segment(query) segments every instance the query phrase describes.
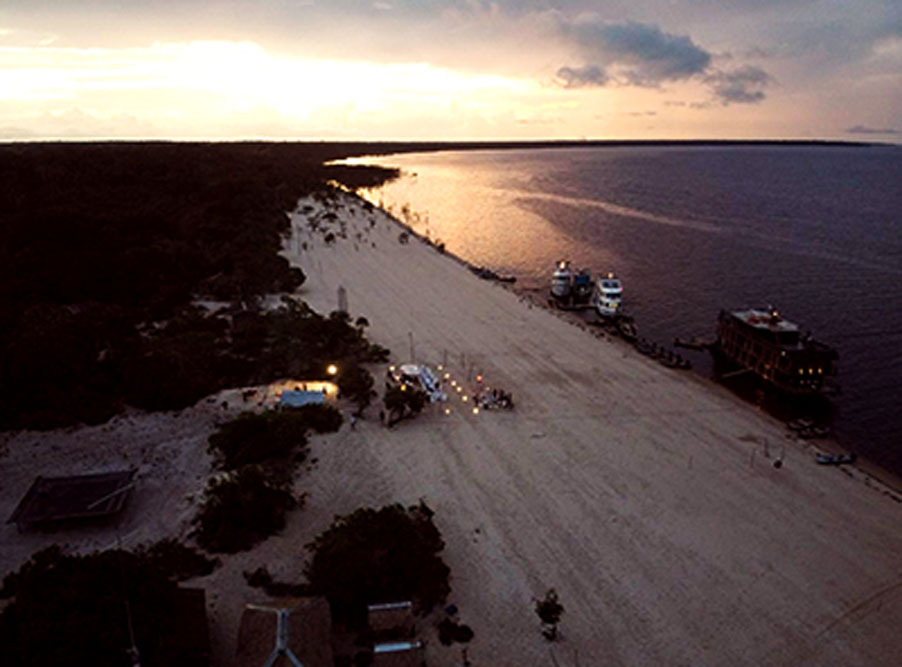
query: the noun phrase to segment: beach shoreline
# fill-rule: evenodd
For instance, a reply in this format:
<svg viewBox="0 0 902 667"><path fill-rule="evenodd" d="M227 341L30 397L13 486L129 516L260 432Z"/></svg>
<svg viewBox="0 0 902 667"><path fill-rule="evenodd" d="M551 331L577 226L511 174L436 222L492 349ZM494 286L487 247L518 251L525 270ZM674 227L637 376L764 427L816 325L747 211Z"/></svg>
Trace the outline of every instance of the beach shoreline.
<svg viewBox="0 0 902 667"><path fill-rule="evenodd" d="M189 584L206 588L215 666L234 660L238 625L245 604L266 599L243 575L265 564L278 581L300 581L309 542L338 516L362 507L427 502L446 543L443 556L451 569L451 601L476 634L467 646L472 664L519 665L578 660L583 664L712 663L775 664L891 664L902 643L894 629L902 620L900 497L855 471L815 465L812 444L793 438L782 423L701 376L663 368L609 335L598 336L508 286L473 276L468 263L417 239L400 221L349 193L335 192L329 199L304 198L292 213L284 254L308 276L295 296L325 314L339 307L341 290L350 316L367 318L367 338L392 350L392 361L442 364L461 389L449 391L450 400L388 430L379 422L374 404L354 428L312 438L309 464L298 475L294 489L308 498L303 509L290 514L285 530L247 552L223 557L221 568ZM8 435L1 463L0 511L10 513L35 475L96 470L137 463L139 482L133 500L113 530L73 528L54 533L23 533L6 524L2 572L12 571L41 546L61 542L80 552L174 537L191 542L191 520L212 467L205 441L217 425L245 408L232 389L178 413L129 413L100 426ZM565 608L559 643L545 641L532 605L553 586ZM459 665L460 647L439 645L432 618L418 622L429 665ZM515 410L472 412L477 373L486 384L513 393ZM372 366L379 387L387 366Z"/></svg>

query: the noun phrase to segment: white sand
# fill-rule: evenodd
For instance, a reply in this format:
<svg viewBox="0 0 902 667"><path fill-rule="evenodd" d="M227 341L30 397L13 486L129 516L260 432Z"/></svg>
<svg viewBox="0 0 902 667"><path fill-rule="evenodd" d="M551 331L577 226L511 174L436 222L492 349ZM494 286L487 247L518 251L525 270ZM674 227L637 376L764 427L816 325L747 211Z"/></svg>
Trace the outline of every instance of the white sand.
<svg viewBox="0 0 902 667"><path fill-rule="evenodd" d="M366 212L356 199L343 196L339 213L347 238L328 246L307 224L324 210L313 200L307 213L293 216L294 236L286 246L308 277L299 294L321 313L336 308L338 285L346 288L350 314L370 320L369 338L392 349L394 360L437 363L446 362L455 379L465 381L468 369L514 394L515 411L473 413L454 391L447 417L437 407L390 430L380 426L375 405L356 429L312 440L314 465L300 474L297 489L310 495L305 509L291 515L287 529L248 553L226 558L216 573L195 583L207 586L215 662L226 665L233 656L242 604L262 596L244 583L242 572L264 564L280 579L300 578L306 544L338 515L362 507L426 499L446 540L445 558L452 570L452 598L475 633L468 652L473 665L537 665L556 664L896 664L902 649L902 501L859 471L816 466L812 446L791 438L783 426L722 389L685 372L664 369L619 341L599 338L544 309L531 307L512 291L478 279L456 262L414 239L404 246L398 240L400 229L381 212ZM176 415L128 415L101 427L12 435L0 460L0 513L8 516L36 473L63 474L121 466L125 457L141 466L140 484L119 528L126 546L168 535L185 536L210 465L204 447L215 420L235 413L242 403L233 396L226 410L218 398ZM36 548L59 540L83 550L116 544L112 530L20 534L4 526L1 572L13 570ZM565 609L559 643L543 640L532 600L555 586ZM460 665L460 646L442 647L427 630L429 665ZM775 470L771 461L783 454L783 467Z"/></svg>

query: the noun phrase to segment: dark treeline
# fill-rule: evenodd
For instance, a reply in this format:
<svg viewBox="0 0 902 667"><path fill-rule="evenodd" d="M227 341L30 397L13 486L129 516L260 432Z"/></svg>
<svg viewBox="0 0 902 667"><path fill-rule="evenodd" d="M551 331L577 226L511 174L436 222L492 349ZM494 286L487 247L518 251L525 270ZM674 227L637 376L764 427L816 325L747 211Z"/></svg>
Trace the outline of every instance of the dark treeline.
<svg viewBox="0 0 902 667"><path fill-rule="evenodd" d="M337 179L351 187L375 184L392 176L391 170L323 166L323 162L350 155L394 150L356 144L314 144L51 143L0 145L0 428L46 428L79 422L100 423L128 404L151 409L181 408L230 383L263 381L292 372L313 372L317 357L310 353L302 360L286 358L285 344L306 335L318 355L359 357L367 349L361 333L344 320L328 319L301 308L273 317L258 312L254 305L262 294L296 289L305 277L277 255L289 222L286 214L302 195L322 191L327 180ZM210 317L190 304L197 297L236 303L228 317Z"/></svg>

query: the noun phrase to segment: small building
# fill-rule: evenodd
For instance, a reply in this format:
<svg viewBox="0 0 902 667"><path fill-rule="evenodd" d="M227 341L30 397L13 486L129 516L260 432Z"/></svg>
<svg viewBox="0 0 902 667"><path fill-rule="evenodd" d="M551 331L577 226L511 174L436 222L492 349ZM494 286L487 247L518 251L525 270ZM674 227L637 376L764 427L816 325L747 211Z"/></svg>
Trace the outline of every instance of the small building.
<svg viewBox="0 0 902 667"><path fill-rule="evenodd" d="M368 605L368 624L370 628L377 636L383 633L393 633L397 638L414 636L415 626L411 601L396 602L375 604Z"/></svg>
<svg viewBox="0 0 902 667"><path fill-rule="evenodd" d="M399 641L376 644L373 649L373 667L421 667L425 664L423 643L419 641Z"/></svg>
<svg viewBox="0 0 902 667"><path fill-rule="evenodd" d="M20 531L30 526L40 525L44 526L64 521L108 518L122 511L135 485L134 480L136 469L71 476L49 477L38 476L6 523L16 523Z"/></svg>
<svg viewBox="0 0 902 667"><path fill-rule="evenodd" d="M262 604L248 604L241 618L235 663L235 667L261 667L265 665L276 665L312 667L333 667L334 663L331 641L332 628L329 604L323 596L277 600Z"/></svg>
<svg viewBox="0 0 902 667"><path fill-rule="evenodd" d="M325 391L293 390L283 390L279 399L279 407L296 408L311 405L324 405L326 396Z"/></svg>

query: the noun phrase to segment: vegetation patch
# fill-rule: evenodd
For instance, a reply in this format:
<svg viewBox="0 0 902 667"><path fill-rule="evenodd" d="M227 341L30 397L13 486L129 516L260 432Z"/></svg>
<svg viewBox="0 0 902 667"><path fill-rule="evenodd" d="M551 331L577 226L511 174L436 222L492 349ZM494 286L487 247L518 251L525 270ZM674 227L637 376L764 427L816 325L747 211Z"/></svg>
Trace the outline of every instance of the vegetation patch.
<svg viewBox="0 0 902 667"><path fill-rule="evenodd" d="M9 667L56 665L129 665L126 651L132 646L128 624L129 613L142 666L207 665L209 658L197 635L207 630L185 622L181 609L177 582L191 577L209 574L217 563L171 540L134 551L112 550L81 556L66 555L57 545L36 553L20 570L5 577L0 597L12 599L0 614L0 644L3 648L3 664Z"/></svg>
<svg viewBox="0 0 902 667"><path fill-rule="evenodd" d="M432 519L433 513L422 501L419 505L406 508L398 504L376 509L359 509L349 515L336 518L332 525L308 546L313 555L305 570L311 591L326 596L330 603L334 620L354 629L366 625L367 604L390 601L411 600L423 612L443 602L449 593L449 569L439 555L445 544Z"/></svg>
<svg viewBox="0 0 902 667"><path fill-rule="evenodd" d="M307 432L311 429L319 433L338 431L343 419L338 410L331 406L313 405L293 409L273 410L258 414L247 412L221 426L209 439L208 449L217 457L219 467L226 470L235 470L250 464L267 464L292 468L307 457Z"/></svg>
<svg viewBox="0 0 902 667"><path fill-rule="evenodd" d="M413 417L419 414L425 406L427 401L427 396L426 392L408 385L401 384L388 387L384 393L383 400L388 416L387 424L389 427L404 419Z"/></svg>
<svg viewBox="0 0 902 667"><path fill-rule="evenodd" d="M302 196L327 189L329 179L340 178L350 185L373 185L395 174L378 168L325 167L322 162L361 152L379 152L390 148L345 144L230 143L115 143L11 144L0 147L0 205L4 218L0 235L0 428L53 428L80 422L101 424L128 404L151 410L181 409L222 388L267 382L291 375L284 363L288 350L311 365L337 359L296 351L320 345L322 354L335 351L316 336L337 326L293 313L269 315L258 311L261 295L294 291L306 277L278 254L289 225L287 213ZM213 316L191 305L196 298L233 302L233 312ZM294 344L287 349L272 347L288 334ZM296 335L299 328L313 334L312 340ZM348 342L348 335L341 334L337 348Z"/></svg>
<svg viewBox="0 0 902 667"><path fill-rule="evenodd" d="M222 474L210 480L205 490L202 506L195 520L198 526L196 537L199 544L207 551L233 553L248 549L284 527L286 513L303 502L303 498L297 499L292 492L290 476L269 474L259 465L246 465L236 471Z"/></svg>

